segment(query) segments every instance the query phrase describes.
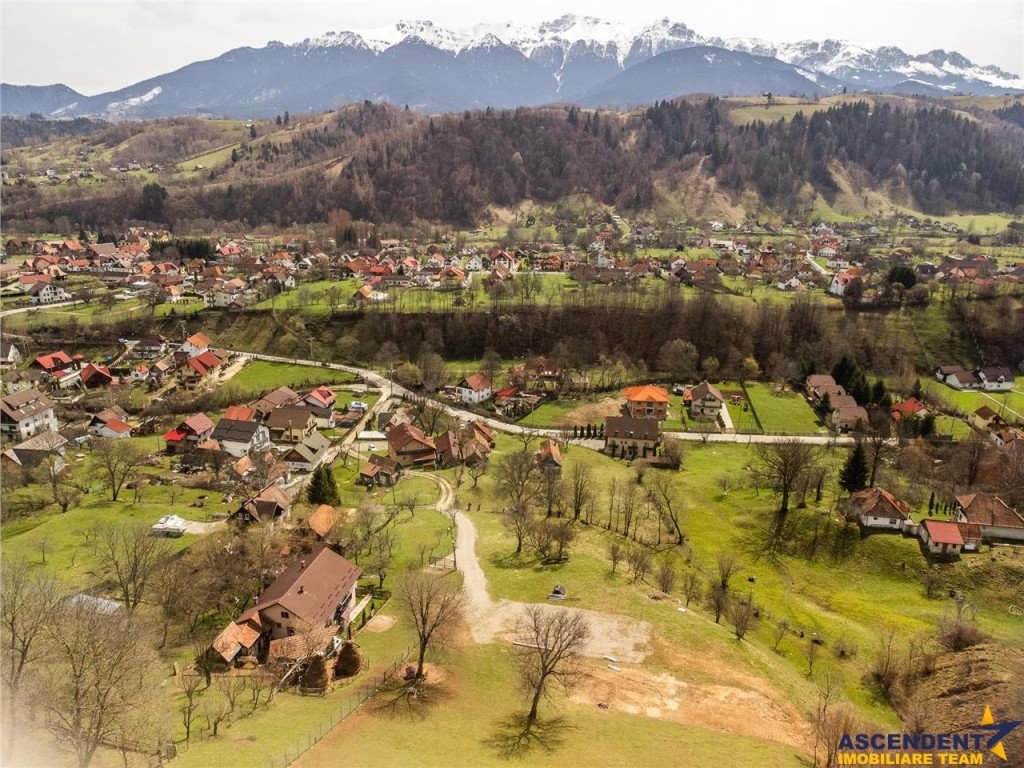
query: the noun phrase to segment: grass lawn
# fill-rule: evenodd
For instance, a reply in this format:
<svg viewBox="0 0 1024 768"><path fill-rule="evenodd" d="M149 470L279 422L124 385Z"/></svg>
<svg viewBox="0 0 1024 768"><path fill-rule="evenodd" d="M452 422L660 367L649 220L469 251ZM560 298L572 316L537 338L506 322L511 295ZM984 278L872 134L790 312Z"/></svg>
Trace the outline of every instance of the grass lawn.
<svg viewBox="0 0 1024 768"><path fill-rule="evenodd" d="M564 399L545 403L541 405L519 422L522 426L540 428L550 428L555 420L564 417L572 411L583 405L585 401Z"/></svg>
<svg viewBox="0 0 1024 768"><path fill-rule="evenodd" d="M326 368L263 361L257 360L247 365L230 380L247 389L265 393L286 385L294 389L312 388L322 384L337 384L354 382L355 377L347 372Z"/></svg>
<svg viewBox="0 0 1024 768"><path fill-rule="evenodd" d="M827 431L802 395L794 391L779 392L773 384L750 382L746 384L747 393L761 428L767 433L796 434L817 434Z"/></svg>
<svg viewBox="0 0 1024 768"><path fill-rule="evenodd" d="M511 759L501 753L508 737L502 722L525 710L516 686L515 669L509 646L494 644L486 646L463 646L450 656L445 679L411 707L389 708L387 691L368 703L294 764L298 768L328 768L342 761L370 768L389 768L400 765L446 768L453 765L508 766ZM735 765L769 765L785 768L806 764L796 749L770 741L654 719L567 700L564 695L558 694L542 708L542 717L564 716L566 728L558 733L550 751L536 745L511 763L532 766L590 765L594 766L635 765L640 754L644 766L717 765L726 753Z"/></svg>
<svg viewBox="0 0 1024 768"><path fill-rule="evenodd" d="M1007 410L1004 415L1008 422L1024 422L1024 394L1016 391L983 393L979 391L964 391L956 390L932 379L921 379L926 401L950 406L965 415L969 415L982 406L987 406L998 412L1004 406Z"/></svg>

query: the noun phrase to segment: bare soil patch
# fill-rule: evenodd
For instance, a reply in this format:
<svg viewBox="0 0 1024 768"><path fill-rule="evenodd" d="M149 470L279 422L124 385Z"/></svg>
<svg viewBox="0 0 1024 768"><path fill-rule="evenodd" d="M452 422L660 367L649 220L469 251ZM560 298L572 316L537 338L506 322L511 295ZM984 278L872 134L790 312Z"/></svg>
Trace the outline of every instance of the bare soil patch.
<svg viewBox="0 0 1024 768"><path fill-rule="evenodd" d="M622 408L625 402L624 398L606 397L598 402L584 404L552 421L554 427L579 426L601 422L607 417L621 415Z"/></svg>
<svg viewBox="0 0 1024 768"><path fill-rule="evenodd" d="M396 618L378 613L369 620L363 629L370 632L377 633L381 633L386 631L392 627L396 622Z"/></svg>
<svg viewBox="0 0 1024 768"><path fill-rule="evenodd" d="M811 736L809 726L792 710L759 691L737 685L685 682L668 673L656 673L634 668L624 668L619 673L600 665L588 670L589 676L573 695L573 700L608 711L622 712L774 741L802 749L808 748Z"/></svg>

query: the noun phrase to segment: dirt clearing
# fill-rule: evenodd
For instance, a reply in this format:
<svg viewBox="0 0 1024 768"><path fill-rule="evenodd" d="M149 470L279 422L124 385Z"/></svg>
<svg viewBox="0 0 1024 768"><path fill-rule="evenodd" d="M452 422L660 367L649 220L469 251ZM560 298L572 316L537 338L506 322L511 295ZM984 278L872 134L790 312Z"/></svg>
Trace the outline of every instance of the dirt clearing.
<svg viewBox="0 0 1024 768"><path fill-rule="evenodd" d="M559 427L583 426L590 424L601 422L608 416L619 416L622 412L622 408L625 403L624 398L607 397L598 402L584 404L563 415L553 419L552 426Z"/></svg>
<svg viewBox="0 0 1024 768"><path fill-rule="evenodd" d="M623 668L621 672L612 671L605 666L594 666L588 670L589 676L579 687L572 697L574 701L612 712L621 712L775 741L803 749L808 748L811 736L809 728L796 714L759 691L727 684L687 683L667 673L653 673L638 669Z"/></svg>
<svg viewBox="0 0 1024 768"><path fill-rule="evenodd" d="M396 622L396 618L378 613L369 620L363 629L373 633L381 633L386 631L392 627Z"/></svg>

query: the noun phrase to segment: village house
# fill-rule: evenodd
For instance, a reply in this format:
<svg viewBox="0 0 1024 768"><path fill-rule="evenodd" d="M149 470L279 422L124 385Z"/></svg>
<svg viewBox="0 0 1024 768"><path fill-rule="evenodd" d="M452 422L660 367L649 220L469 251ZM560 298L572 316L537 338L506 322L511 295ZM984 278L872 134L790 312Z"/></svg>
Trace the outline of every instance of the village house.
<svg viewBox="0 0 1024 768"><path fill-rule="evenodd" d="M549 438L542 442L537 453L537 458L538 464L542 472L550 472L561 473L562 469L562 459L560 446L556 440Z"/></svg>
<svg viewBox="0 0 1024 768"><path fill-rule="evenodd" d="M387 436L389 457L400 464L404 468L412 466L417 467L431 467L435 465L437 460L437 453L435 441L428 437L418 428L410 424L401 424L388 431Z"/></svg>
<svg viewBox="0 0 1024 768"><path fill-rule="evenodd" d="M175 359L180 362L199 355L210 350L211 342L209 338L201 333L195 333L183 342L179 347L175 354Z"/></svg>
<svg viewBox="0 0 1024 768"><path fill-rule="evenodd" d="M988 391L1008 391L1012 390L1015 379L1010 368L1003 366L993 366L979 369L975 372L981 384L982 389Z"/></svg>
<svg viewBox="0 0 1024 768"><path fill-rule="evenodd" d="M466 377L455 386L455 393L457 398L462 402L466 404L479 404L489 399L492 393L491 387L491 383L483 374L477 373Z"/></svg>
<svg viewBox="0 0 1024 768"><path fill-rule="evenodd" d="M387 457L374 454L370 456L368 462L360 469L358 482L363 485L370 486L392 486L400 480L402 468L398 461Z"/></svg>
<svg viewBox="0 0 1024 768"><path fill-rule="evenodd" d="M522 366L512 369L511 378L513 383L529 392L556 392L560 387L562 379L562 370L552 358L534 357L525 360Z"/></svg>
<svg viewBox="0 0 1024 768"><path fill-rule="evenodd" d="M862 527L871 528L901 530L906 522L910 520L910 508L907 503L897 499L887 491L878 487L861 490L853 493L847 503L846 516L848 520L856 520Z"/></svg>
<svg viewBox="0 0 1024 768"><path fill-rule="evenodd" d="M210 439L217 442L223 451L233 457L237 458L265 450L271 446L269 429L264 425L251 420L240 420L229 418L226 413L210 435Z"/></svg>
<svg viewBox="0 0 1024 768"><path fill-rule="evenodd" d="M310 533L315 540L322 541L326 540L330 532L341 516L340 512L330 505L322 504L299 526L301 531Z"/></svg>
<svg viewBox="0 0 1024 768"><path fill-rule="evenodd" d="M659 421L652 418L606 417L604 451L614 458L619 457L629 459L638 457L645 458L649 455L654 455L660 443Z"/></svg>
<svg viewBox="0 0 1024 768"><path fill-rule="evenodd" d="M892 406L891 415L895 421L899 421L914 418L923 418L927 413L926 407L921 401L914 397L911 397L903 401L896 403Z"/></svg>
<svg viewBox="0 0 1024 768"><path fill-rule="evenodd" d="M264 419L274 410L283 406L292 404L296 402L300 399L300 395L293 390L285 386L283 386L265 395L254 403L253 408L260 418Z"/></svg>
<svg viewBox="0 0 1024 768"><path fill-rule="evenodd" d="M132 353L135 357L145 359L153 359L161 357L166 353L168 346L168 339L161 335L151 335L142 338L132 349Z"/></svg>
<svg viewBox="0 0 1024 768"><path fill-rule="evenodd" d="M16 345L4 340L0 340L0 370L12 368L23 362L23 355Z"/></svg>
<svg viewBox="0 0 1024 768"><path fill-rule="evenodd" d="M663 388L650 385L627 387L624 392L627 401L626 410L632 418L650 418L662 420L667 418L670 399L669 393Z"/></svg>
<svg viewBox="0 0 1024 768"><path fill-rule="evenodd" d="M929 553L937 559L954 559L959 557L965 543L957 522L926 519L921 524L918 532L921 540Z"/></svg>
<svg viewBox="0 0 1024 768"><path fill-rule="evenodd" d="M834 408L832 415L832 421L834 429L839 432L845 432L862 427L868 424L868 414L864 408L855 404L845 404L845 403Z"/></svg>
<svg viewBox="0 0 1024 768"><path fill-rule="evenodd" d="M329 439L319 432L314 432L301 441L291 446L281 454L281 459L291 472L311 472L325 461L331 443Z"/></svg>
<svg viewBox="0 0 1024 768"><path fill-rule="evenodd" d="M271 659L301 660L312 652L333 651L333 637L351 622L356 600L356 584L363 570L324 546L286 568L256 600L255 604L224 629L212 643L211 651L223 664L232 665L244 657L261 663ZM292 636L299 636L303 642L286 643Z"/></svg>
<svg viewBox="0 0 1024 768"><path fill-rule="evenodd" d="M94 388L118 383L118 379L112 375L109 368L96 365L97 364L91 362L81 369L80 375L82 383L88 388Z"/></svg>
<svg viewBox="0 0 1024 768"><path fill-rule="evenodd" d="M24 440L42 431L48 430L56 432L59 428L51 400L34 388L28 388L0 398L0 434L12 439Z"/></svg>
<svg viewBox="0 0 1024 768"><path fill-rule="evenodd" d="M270 412L264 422L269 430L271 440L275 443L297 444L303 442L315 432L317 427L316 415L310 409L297 406L283 406Z"/></svg>
<svg viewBox="0 0 1024 768"><path fill-rule="evenodd" d="M221 359L211 351L207 350L197 355L189 357L183 361L177 371L177 377L180 384L187 390L193 390L203 388L215 382L222 363Z"/></svg>
<svg viewBox="0 0 1024 768"><path fill-rule="evenodd" d="M719 390L707 381L703 381L689 392L689 409L690 417L699 421L713 421L718 419L721 414L724 403L724 397Z"/></svg>
<svg viewBox="0 0 1024 768"><path fill-rule="evenodd" d="M201 443L205 442L211 435L215 427L211 419L205 414L200 412L183 421L177 427L162 435L169 453L181 455L191 453Z"/></svg>
<svg viewBox="0 0 1024 768"><path fill-rule="evenodd" d="M115 405L102 410L97 413L91 418L88 428L92 436L111 439L119 439L130 437L133 427L128 421L128 414L119 406Z"/></svg>
<svg viewBox="0 0 1024 768"><path fill-rule="evenodd" d="M272 525L283 519L287 519L290 515L292 499L287 491L276 480L270 483L257 493L243 500L237 510L233 513L232 518L243 524L252 522Z"/></svg>
<svg viewBox="0 0 1024 768"><path fill-rule="evenodd" d="M956 496L957 509L953 519L958 522L967 523L979 526L982 539L986 541L1007 541L1020 542L1024 541L1024 518L997 496L987 493L975 493Z"/></svg>
<svg viewBox="0 0 1024 768"><path fill-rule="evenodd" d="M50 457L54 458L53 470L60 472L66 464L63 457L68 440L58 433L51 430L45 430L3 452L2 457L5 464L9 463L22 468L32 468L38 466Z"/></svg>
<svg viewBox="0 0 1024 768"><path fill-rule="evenodd" d="M463 461L463 456L461 447L458 436L454 430L449 430L434 438L438 459L438 465L442 468L446 468L457 465Z"/></svg>

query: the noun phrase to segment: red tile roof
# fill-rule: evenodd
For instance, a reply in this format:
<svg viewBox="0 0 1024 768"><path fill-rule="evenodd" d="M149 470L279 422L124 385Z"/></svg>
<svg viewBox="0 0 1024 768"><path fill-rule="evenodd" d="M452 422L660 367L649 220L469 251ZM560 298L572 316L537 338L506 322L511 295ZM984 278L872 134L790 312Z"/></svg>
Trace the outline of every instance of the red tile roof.
<svg viewBox="0 0 1024 768"><path fill-rule="evenodd" d="M959 528L955 522L933 520L929 519L924 521L930 539L936 543L962 546L964 541Z"/></svg>

